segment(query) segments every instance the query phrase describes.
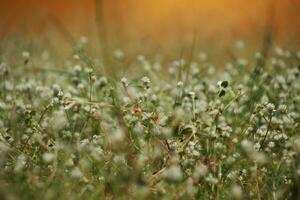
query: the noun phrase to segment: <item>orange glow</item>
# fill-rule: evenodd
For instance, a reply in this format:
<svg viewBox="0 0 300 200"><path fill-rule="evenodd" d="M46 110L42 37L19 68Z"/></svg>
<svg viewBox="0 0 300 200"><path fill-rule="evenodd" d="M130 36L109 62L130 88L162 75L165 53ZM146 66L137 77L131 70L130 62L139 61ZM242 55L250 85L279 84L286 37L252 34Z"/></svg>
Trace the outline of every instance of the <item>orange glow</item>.
<svg viewBox="0 0 300 200"><path fill-rule="evenodd" d="M247 37L251 37L261 33L266 23L266 20L269 14L271 2L276 2L274 14L275 28L277 36L284 39L288 38L299 39L300 33L300 1L296 0L289 0L285 1L277 0L255 0L251 1L239 0L103 0L103 16L105 28L108 35L113 38L120 36L133 35L142 39L146 38L154 40L167 40L180 39L192 35L196 29L199 36L207 38ZM87 34L95 28L95 0L2 0L0 3L0 11L1 15L0 24L0 33L6 33L26 30L43 32L50 27L50 19L54 17L56 18L73 33Z"/></svg>

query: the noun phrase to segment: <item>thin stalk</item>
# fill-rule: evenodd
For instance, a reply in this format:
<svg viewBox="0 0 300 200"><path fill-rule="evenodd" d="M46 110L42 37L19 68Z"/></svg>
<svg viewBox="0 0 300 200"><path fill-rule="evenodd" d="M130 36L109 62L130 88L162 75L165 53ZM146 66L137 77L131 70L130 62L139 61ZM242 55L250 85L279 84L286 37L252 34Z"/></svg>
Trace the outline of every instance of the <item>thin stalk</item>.
<svg viewBox="0 0 300 200"><path fill-rule="evenodd" d="M272 114L270 114L270 116L267 129L264 137L260 147L259 150L259 151L262 150L264 145L269 132L271 127L272 118Z"/></svg>

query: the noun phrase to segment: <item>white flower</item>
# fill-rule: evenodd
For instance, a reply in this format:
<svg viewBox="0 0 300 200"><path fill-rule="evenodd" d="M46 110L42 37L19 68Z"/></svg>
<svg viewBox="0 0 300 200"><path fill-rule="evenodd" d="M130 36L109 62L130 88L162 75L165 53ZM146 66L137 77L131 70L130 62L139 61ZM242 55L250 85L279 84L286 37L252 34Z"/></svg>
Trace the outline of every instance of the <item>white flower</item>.
<svg viewBox="0 0 300 200"><path fill-rule="evenodd" d="M296 152L300 154L300 137L294 140L294 147L296 151Z"/></svg>
<svg viewBox="0 0 300 200"><path fill-rule="evenodd" d="M118 142L122 142L125 138L125 135L123 131L124 130L122 130L119 128L117 129L111 133L111 136L110 134L109 138L112 143Z"/></svg>
<svg viewBox="0 0 300 200"><path fill-rule="evenodd" d="M208 177L207 176L205 180L209 183L214 185L218 183L220 181L211 174L209 174Z"/></svg>
<svg viewBox="0 0 300 200"><path fill-rule="evenodd" d="M285 112L287 110L287 106L283 104L280 104L278 107L278 111L283 112Z"/></svg>
<svg viewBox="0 0 300 200"><path fill-rule="evenodd" d="M80 39L80 43L85 44L89 43L88 42L88 38L85 36L81 36Z"/></svg>
<svg viewBox="0 0 300 200"><path fill-rule="evenodd" d="M121 84L122 83L124 87L128 87L128 82L127 78L123 77L121 80Z"/></svg>
<svg viewBox="0 0 300 200"><path fill-rule="evenodd" d="M82 171L77 167L75 167L71 172L71 174L70 174L72 178L78 179L82 177L83 175Z"/></svg>
<svg viewBox="0 0 300 200"><path fill-rule="evenodd" d="M26 156L23 154L22 154L18 156L17 159L16 164L14 170L17 172L21 172L24 168L26 164Z"/></svg>
<svg viewBox="0 0 300 200"><path fill-rule="evenodd" d="M150 79L148 77L144 76L142 79L142 82L145 84L149 84L150 83Z"/></svg>
<svg viewBox="0 0 300 200"><path fill-rule="evenodd" d="M69 158L65 163L66 167L70 167L74 166L74 162L72 158Z"/></svg>
<svg viewBox="0 0 300 200"><path fill-rule="evenodd" d="M271 142L268 143L268 147L271 148L273 148L275 145L275 143L271 141Z"/></svg>
<svg viewBox="0 0 300 200"><path fill-rule="evenodd" d="M55 155L52 153L44 153L43 156L43 161L46 163L50 163L55 159Z"/></svg>
<svg viewBox="0 0 300 200"><path fill-rule="evenodd" d="M80 58L78 54L74 54L73 57L73 59L77 60L81 59Z"/></svg>
<svg viewBox="0 0 300 200"><path fill-rule="evenodd" d="M181 81L180 81L177 83L177 87L182 87L184 83Z"/></svg>
<svg viewBox="0 0 300 200"><path fill-rule="evenodd" d="M180 181L183 177L183 175L180 167L176 165L173 165L171 166L163 172L162 176L166 179L170 181Z"/></svg>
<svg viewBox="0 0 300 200"><path fill-rule="evenodd" d="M235 145L236 144L238 143L238 139L237 138L233 138L232 141Z"/></svg>
<svg viewBox="0 0 300 200"><path fill-rule="evenodd" d="M266 106L268 110L272 112L275 111L275 105L271 103L268 103Z"/></svg>
<svg viewBox="0 0 300 200"><path fill-rule="evenodd" d="M263 57L261 53L260 52L256 52L255 54L255 58L258 59L262 59Z"/></svg>
<svg viewBox="0 0 300 200"><path fill-rule="evenodd" d="M191 98L195 98L195 94L196 96L195 92L191 91L190 93L189 91L189 96L190 94Z"/></svg>
<svg viewBox="0 0 300 200"><path fill-rule="evenodd" d="M88 74L92 74L94 70L92 69L94 68L85 68L85 70Z"/></svg>
<svg viewBox="0 0 300 200"><path fill-rule="evenodd" d="M253 145L253 143L248 140L244 139L241 143L242 148L248 153L252 152L254 148Z"/></svg>
<svg viewBox="0 0 300 200"><path fill-rule="evenodd" d="M75 65L74 67L74 71L77 72L78 72L82 71L82 67L79 65Z"/></svg>
<svg viewBox="0 0 300 200"><path fill-rule="evenodd" d="M249 61L248 63L248 60L242 58L238 58L237 63L242 66L244 66L248 65Z"/></svg>
<svg viewBox="0 0 300 200"><path fill-rule="evenodd" d="M201 178L199 177L204 177L208 172L208 168L207 166L203 164L200 164L196 166L194 170L193 177L197 179Z"/></svg>
<svg viewBox="0 0 300 200"><path fill-rule="evenodd" d="M137 123L133 128L133 132L137 134L139 134L143 133L144 129L144 127L140 124L142 123Z"/></svg>
<svg viewBox="0 0 300 200"><path fill-rule="evenodd" d="M61 130L67 126L68 122L65 112L63 109L59 109L61 110L54 111L54 112L51 118L49 126L50 125L53 129L53 130L57 131Z"/></svg>
<svg viewBox="0 0 300 200"><path fill-rule="evenodd" d="M242 199L243 193L242 188L238 185L233 185L231 188L231 194L234 199Z"/></svg>
<svg viewBox="0 0 300 200"><path fill-rule="evenodd" d="M24 51L23 50L22 55L24 58L29 58L30 56L30 52L26 51Z"/></svg>
<svg viewBox="0 0 300 200"><path fill-rule="evenodd" d="M121 49L118 49L114 51L114 56L116 59L120 59L124 58L125 54Z"/></svg>
<svg viewBox="0 0 300 200"><path fill-rule="evenodd" d="M259 164L265 164L267 162L267 158L265 154L262 152L254 152L251 157L252 157L253 161Z"/></svg>
<svg viewBox="0 0 300 200"><path fill-rule="evenodd" d="M1 141L0 142L0 152L3 153L7 152L10 148L7 144Z"/></svg>
<svg viewBox="0 0 300 200"><path fill-rule="evenodd" d="M275 52L278 56L283 56L284 54L284 53L283 49L277 46L277 48L276 46L274 50Z"/></svg>

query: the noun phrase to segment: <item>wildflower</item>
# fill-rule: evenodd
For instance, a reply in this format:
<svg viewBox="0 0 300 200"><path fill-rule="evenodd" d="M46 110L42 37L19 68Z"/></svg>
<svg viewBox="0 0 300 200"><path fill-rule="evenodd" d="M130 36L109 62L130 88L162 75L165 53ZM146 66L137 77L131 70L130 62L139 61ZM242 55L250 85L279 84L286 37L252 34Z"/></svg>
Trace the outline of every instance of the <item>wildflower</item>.
<svg viewBox="0 0 300 200"><path fill-rule="evenodd" d="M196 92L191 92L193 91L189 92L189 96L193 99L194 99L196 94L194 93Z"/></svg>
<svg viewBox="0 0 300 200"><path fill-rule="evenodd" d="M298 138L294 140L294 147L296 151L296 152L300 154L300 138Z"/></svg>
<svg viewBox="0 0 300 200"><path fill-rule="evenodd" d="M277 48L276 46L274 50L275 52L278 56L283 56L284 54L284 53L283 49L277 46Z"/></svg>
<svg viewBox="0 0 300 200"><path fill-rule="evenodd" d="M124 87L128 87L128 82L126 78L124 76L121 80L121 84L122 83Z"/></svg>
<svg viewBox="0 0 300 200"><path fill-rule="evenodd" d="M8 145L1 141L0 142L0 152L4 152L3 153L7 152L10 148Z"/></svg>
<svg viewBox="0 0 300 200"><path fill-rule="evenodd" d="M238 185L233 185L231 188L231 194L234 199L242 199L243 193L242 188Z"/></svg>
<svg viewBox="0 0 300 200"><path fill-rule="evenodd" d="M74 163L72 158L69 158L65 163L65 164L67 167L71 167L74 166Z"/></svg>
<svg viewBox="0 0 300 200"><path fill-rule="evenodd" d="M85 68L85 71L89 74L91 74L95 71L91 68Z"/></svg>
<svg viewBox="0 0 300 200"><path fill-rule="evenodd" d="M50 163L54 160L55 156L53 153L44 153L43 156L43 161L46 163Z"/></svg>
<svg viewBox="0 0 300 200"><path fill-rule="evenodd" d="M94 159L98 161L102 160L101 159L102 154L103 156L103 149L100 147L93 147L95 148L91 148L91 155L93 158Z"/></svg>
<svg viewBox="0 0 300 200"><path fill-rule="evenodd" d="M22 154L18 156L17 159L16 164L14 170L16 172L20 172L25 168L26 164L26 156L23 154Z"/></svg>
<svg viewBox="0 0 300 200"><path fill-rule="evenodd" d="M112 143L121 142L125 139L125 135L123 131L120 129L116 129L118 130L113 131L109 138L110 138L110 140Z"/></svg>
<svg viewBox="0 0 300 200"><path fill-rule="evenodd" d="M82 67L79 65L75 65L74 67L74 71L77 73L81 72L82 71Z"/></svg>
<svg viewBox="0 0 300 200"><path fill-rule="evenodd" d="M180 181L183 177L183 175L180 167L176 165L173 165L171 166L164 171L162 176L167 180L171 182L175 182Z"/></svg>
<svg viewBox="0 0 300 200"><path fill-rule="evenodd" d="M268 147L271 148L273 148L275 145L276 144L272 141L268 143Z"/></svg>
<svg viewBox="0 0 300 200"><path fill-rule="evenodd" d="M77 179L81 178L83 175L82 171L77 167L75 167L71 172L70 174L72 178Z"/></svg>
<svg viewBox="0 0 300 200"><path fill-rule="evenodd" d="M242 148L248 153L252 152L253 150L253 146L252 142L251 142L247 140L243 140L241 143Z"/></svg>
<svg viewBox="0 0 300 200"><path fill-rule="evenodd" d="M236 144L238 143L238 139L237 138L233 138L232 141L235 145Z"/></svg>
<svg viewBox="0 0 300 200"><path fill-rule="evenodd" d="M193 176L195 179L199 179L201 177L207 176L206 175L208 172L208 168L207 166L203 164L200 164L196 166L194 170Z"/></svg>
<svg viewBox="0 0 300 200"><path fill-rule="evenodd" d="M30 52L26 51L23 51L22 54L23 57L27 59L30 58Z"/></svg>
<svg viewBox="0 0 300 200"><path fill-rule="evenodd" d="M263 57L263 56L260 52L256 52L255 54L255 58L258 60L262 59Z"/></svg>
<svg viewBox="0 0 300 200"><path fill-rule="evenodd" d="M210 173L205 179L207 182L213 185L215 185L220 181L216 178Z"/></svg>
<svg viewBox="0 0 300 200"><path fill-rule="evenodd" d="M229 156L226 161L228 164L233 164L236 160L234 157L230 156Z"/></svg>
<svg viewBox="0 0 300 200"><path fill-rule="evenodd" d="M150 83L150 79L148 77L144 76L142 79L142 82L146 85Z"/></svg>
<svg viewBox="0 0 300 200"><path fill-rule="evenodd" d="M0 74L1 76L6 75L7 75L9 70L7 64L2 62L1 64L0 62Z"/></svg>
<svg viewBox="0 0 300 200"><path fill-rule="evenodd" d="M133 132L137 134L139 134L143 133L144 129L144 127L139 123L135 125L133 129Z"/></svg>
<svg viewBox="0 0 300 200"><path fill-rule="evenodd" d="M249 61L248 63L248 60L240 58L237 60L237 62L239 65L244 66L248 65Z"/></svg>
<svg viewBox="0 0 300 200"><path fill-rule="evenodd" d="M62 107L62 109L60 109L56 111L55 110L51 118L50 123L50 124L53 129L53 130L58 131L63 129L68 123L68 122L65 112Z"/></svg>
<svg viewBox="0 0 300 200"><path fill-rule="evenodd" d="M177 88L178 86L179 88L183 86L183 82L181 81L180 80L177 84Z"/></svg>
<svg viewBox="0 0 300 200"><path fill-rule="evenodd" d="M204 52L200 52L198 56L201 61L206 61L207 59L207 54Z"/></svg>
<svg viewBox="0 0 300 200"><path fill-rule="evenodd" d="M123 59L125 55L123 51L120 49L118 49L114 51L114 55L116 59Z"/></svg>
<svg viewBox="0 0 300 200"><path fill-rule="evenodd" d="M262 152L253 152L253 154L251 156L254 162L258 163L259 164L265 164L267 162L267 158L265 154Z"/></svg>
<svg viewBox="0 0 300 200"><path fill-rule="evenodd" d="M78 54L74 54L73 57L74 60L80 60L80 56Z"/></svg>
<svg viewBox="0 0 300 200"><path fill-rule="evenodd" d="M272 112L277 111L275 109L275 105L271 103L268 103L266 106L269 111Z"/></svg>
<svg viewBox="0 0 300 200"><path fill-rule="evenodd" d="M89 43L88 42L88 38L85 36L81 36L80 39L80 43L85 44Z"/></svg>

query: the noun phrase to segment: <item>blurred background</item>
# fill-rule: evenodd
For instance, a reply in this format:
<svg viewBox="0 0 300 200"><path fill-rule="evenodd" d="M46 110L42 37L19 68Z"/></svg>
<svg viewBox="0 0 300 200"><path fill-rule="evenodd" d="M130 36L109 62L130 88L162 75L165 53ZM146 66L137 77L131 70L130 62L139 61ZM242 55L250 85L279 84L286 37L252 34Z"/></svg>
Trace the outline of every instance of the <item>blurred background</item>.
<svg viewBox="0 0 300 200"><path fill-rule="evenodd" d="M103 44L112 49L118 47L137 49L141 50L148 47L158 50L168 49L182 45L191 45L193 39L196 35L199 45L208 46L222 46L237 40L254 41L259 47L266 31L272 32L272 37L274 42L291 46L297 48L300 44L300 0L253 0L249 1L243 0L0 0L0 37L8 37L12 35L32 34L41 38L56 35L68 40L68 37L78 38L83 35L92 38L100 37Z"/></svg>

